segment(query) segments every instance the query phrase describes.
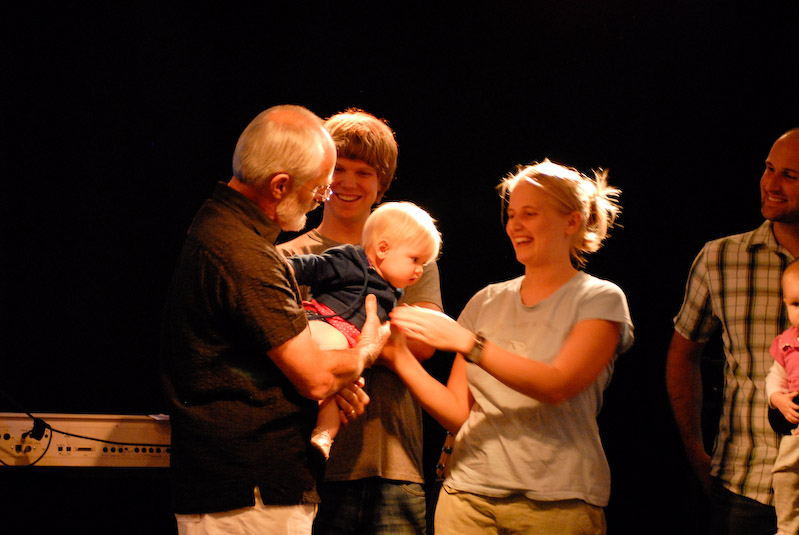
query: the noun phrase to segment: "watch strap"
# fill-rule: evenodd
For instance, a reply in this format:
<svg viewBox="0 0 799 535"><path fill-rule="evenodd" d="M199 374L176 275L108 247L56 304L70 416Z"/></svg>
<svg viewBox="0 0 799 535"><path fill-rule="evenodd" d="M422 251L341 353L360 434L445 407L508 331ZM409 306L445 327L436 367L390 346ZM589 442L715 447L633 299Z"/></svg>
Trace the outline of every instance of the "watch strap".
<svg viewBox="0 0 799 535"><path fill-rule="evenodd" d="M470 362L478 365L481 359L486 340L485 336L479 332L475 334L474 343L472 347L464 356L465 359Z"/></svg>

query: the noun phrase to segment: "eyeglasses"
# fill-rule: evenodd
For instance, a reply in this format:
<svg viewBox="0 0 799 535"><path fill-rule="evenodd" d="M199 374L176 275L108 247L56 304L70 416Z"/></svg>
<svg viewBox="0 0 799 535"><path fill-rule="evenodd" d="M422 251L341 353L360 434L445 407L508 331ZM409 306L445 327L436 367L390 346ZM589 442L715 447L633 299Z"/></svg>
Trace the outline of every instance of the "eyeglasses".
<svg viewBox="0 0 799 535"><path fill-rule="evenodd" d="M323 203L328 201L332 194L332 187L328 184L324 184L326 185L321 185L314 188L303 188L313 193L313 199L317 202Z"/></svg>

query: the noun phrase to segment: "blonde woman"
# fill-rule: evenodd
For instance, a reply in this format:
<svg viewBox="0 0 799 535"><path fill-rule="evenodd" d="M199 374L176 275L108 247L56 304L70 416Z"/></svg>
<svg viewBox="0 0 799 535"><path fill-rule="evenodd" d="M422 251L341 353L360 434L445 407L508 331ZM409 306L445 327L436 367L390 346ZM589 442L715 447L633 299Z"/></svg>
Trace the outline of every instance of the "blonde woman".
<svg viewBox="0 0 799 535"><path fill-rule="evenodd" d="M456 322L444 314L413 307L398 307L390 315L397 332L383 354L387 364L401 377L426 410L456 437L451 463L435 512L436 535L502 533L605 534L604 506L609 502L610 470L600 440L596 418L617 356L632 345L633 329L625 296L617 285L582 272L586 255L599 249L618 212L617 189L607 187L605 172L590 177L547 160L524 168L501 182L499 189L507 204L506 230L525 275L485 287L470 300ZM405 348L405 336L457 354L446 387L432 378Z"/></svg>

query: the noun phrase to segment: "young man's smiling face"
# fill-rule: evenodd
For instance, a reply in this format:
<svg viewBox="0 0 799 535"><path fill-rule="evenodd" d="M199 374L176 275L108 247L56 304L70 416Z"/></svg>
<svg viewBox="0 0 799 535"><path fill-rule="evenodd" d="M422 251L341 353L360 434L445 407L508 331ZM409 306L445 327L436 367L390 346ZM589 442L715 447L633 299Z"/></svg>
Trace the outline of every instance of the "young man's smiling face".
<svg viewBox="0 0 799 535"><path fill-rule="evenodd" d="M377 199L379 185L377 173L373 167L364 161L338 157L334 168L331 186L333 191L331 198L325 204L324 208L326 215L332 216L342 222L355 221L363 221L368 217Z"/></svg>

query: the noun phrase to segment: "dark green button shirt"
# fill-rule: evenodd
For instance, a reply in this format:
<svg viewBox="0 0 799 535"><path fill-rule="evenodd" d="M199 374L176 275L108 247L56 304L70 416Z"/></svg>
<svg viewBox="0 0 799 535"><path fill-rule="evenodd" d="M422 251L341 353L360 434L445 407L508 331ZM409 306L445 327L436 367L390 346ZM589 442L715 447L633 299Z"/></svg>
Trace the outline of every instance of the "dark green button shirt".
<svg viewBox="0 0 799 535"><path fill-rule="evenodd" d="M287 505L319 502L314 483L318 474L308 446L317 411L317 402L302 397L266 353L300 333L308 325L295 282L282 255L273 247L280 230L256 205L222 182L194 218L179 258L166 301L162 335L162 349L165 391L170 404L172 432L171 467L175 513L204 513L229 510L254 505L253 488L258 485L265 504Z"/></svg>

